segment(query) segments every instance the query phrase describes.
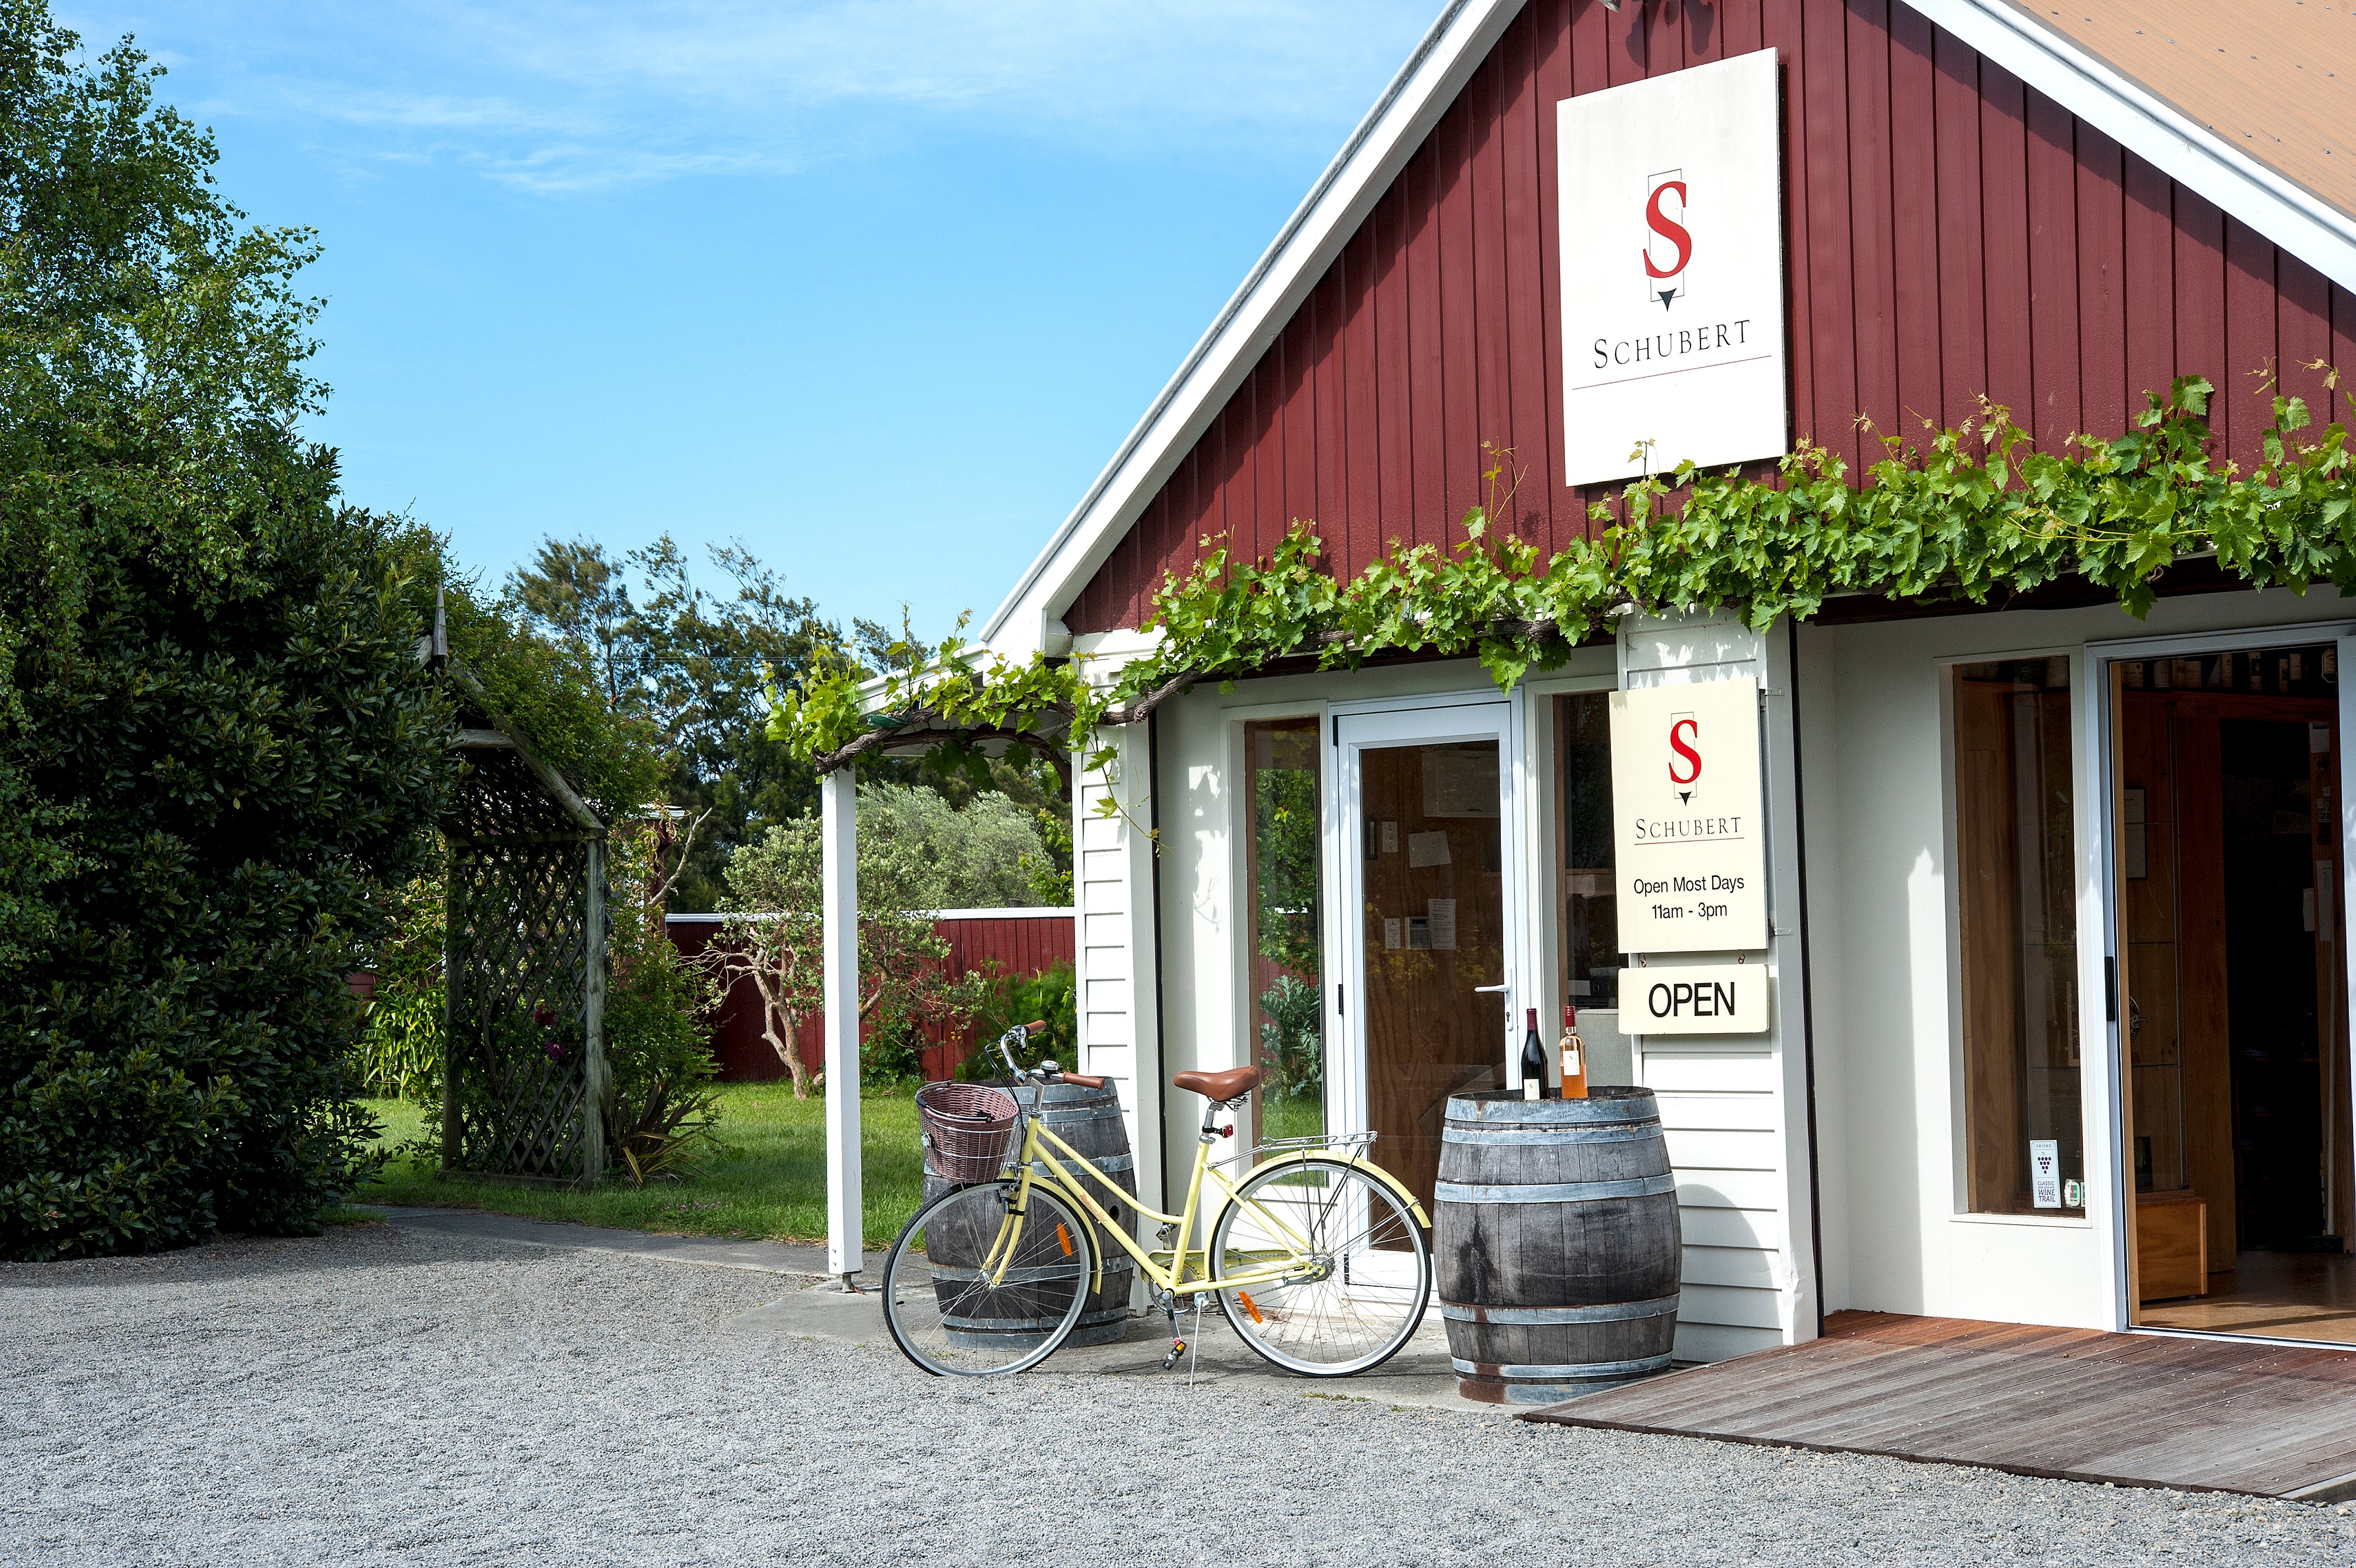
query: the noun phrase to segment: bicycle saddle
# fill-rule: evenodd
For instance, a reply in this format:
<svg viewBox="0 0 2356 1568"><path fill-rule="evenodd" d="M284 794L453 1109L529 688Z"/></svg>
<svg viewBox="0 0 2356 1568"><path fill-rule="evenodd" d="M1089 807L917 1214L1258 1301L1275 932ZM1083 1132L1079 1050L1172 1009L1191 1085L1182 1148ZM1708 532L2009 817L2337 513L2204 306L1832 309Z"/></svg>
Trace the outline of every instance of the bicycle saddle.
<svg viewBox="0 0 2356 1568"><path fill-rule="evenodd" d="M1250 1065L1215 1072L1183 1071L1173 1075L1172 1081L1176 1088L1195 1092L1208 1099L1224 1103L1238 1100L1258 1086L1263 1077L1261 1069Z"/></svg>

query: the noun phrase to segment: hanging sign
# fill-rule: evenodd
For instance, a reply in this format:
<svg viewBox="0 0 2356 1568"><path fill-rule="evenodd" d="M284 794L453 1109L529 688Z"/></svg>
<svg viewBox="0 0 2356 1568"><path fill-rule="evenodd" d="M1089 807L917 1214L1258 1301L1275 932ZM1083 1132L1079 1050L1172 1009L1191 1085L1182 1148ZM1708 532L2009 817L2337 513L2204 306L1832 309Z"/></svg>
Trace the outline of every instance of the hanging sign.
<svg viewBox="0 0 2356 1568"><path fill-rule="evenodd" d="M1768 971L1764 964L1676 965L1630 968L1621 971L1622 1027L1628 1034L1644 1036L1764 1033L1770 1027L1767 1005Z"/></svg>
<svg viewBox="0 0 2356 1568"><path fill-rule="evenodd" d="M1782 131L1776 50L1771 48L1560 101L1558 109L1566 483L1576 486L1671 470L1686 459L1708 467L1782 456L1788 450L1783 232Z"/></svg>
<svg viewBox="0 0 2356 1568"><path fill-rule="evenodd" d="M1617 890L1615 909L1621 949L1632 954L1757 950L1766 947L1767 930L1757 681L1745 677L1615 693L1610 705Z"/></svg>

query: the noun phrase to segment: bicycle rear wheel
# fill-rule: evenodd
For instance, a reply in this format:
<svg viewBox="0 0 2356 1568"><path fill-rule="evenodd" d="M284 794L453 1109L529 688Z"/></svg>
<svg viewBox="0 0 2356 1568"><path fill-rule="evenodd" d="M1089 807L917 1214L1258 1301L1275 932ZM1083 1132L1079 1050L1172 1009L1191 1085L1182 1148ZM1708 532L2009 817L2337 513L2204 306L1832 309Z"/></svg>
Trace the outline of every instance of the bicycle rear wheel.
<svg viewBox="0 0 2356 1568"><path fill-rule="evenodd" d="M1086 1225L1061 1198L1034 1187L1021 1216L1011 1213L1012 1187L994 1184L953 1189L922 1206L896 1239L884 1264L883 1294L885 1321L895 1343L915 1364L936 1375L977 1376L1019 1372L1042 1361L1068 1337L1085 1307L1091 1275ZM1011 1244L1013 1259L1001 1270L998 1266Z"/></svg>
<svg viewBox="0 0 2356 1568"><path fill-rule="evenodd" d="M1253 1350L1277 1366L1308 1376L1342 1376L1371 1369L1392 1357L1419 1326L1430 1298L1430 1269L1427 1237L1408 1205L1388 1185L1364 1168L1340 1160L1312 1158L1272 1165L1248 1178L1215 1226L1212 1249L1219 1280L1280 1267L1284 1260L1306 1255L1306 1264L1282 1278L1222 1287L1217 1294L1230 1325Z"/></svg>

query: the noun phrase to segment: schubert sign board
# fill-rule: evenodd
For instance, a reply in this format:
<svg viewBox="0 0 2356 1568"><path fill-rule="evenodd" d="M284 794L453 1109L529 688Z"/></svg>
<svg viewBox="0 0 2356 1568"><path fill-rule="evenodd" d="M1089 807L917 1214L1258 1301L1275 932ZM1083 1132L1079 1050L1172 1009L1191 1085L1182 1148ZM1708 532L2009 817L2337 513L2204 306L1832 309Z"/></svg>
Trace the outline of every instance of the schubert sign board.
<svg viewBox="0 0 2356 1568"><path fill-rule="evenodd" d="M1622 1027L1628 1033L1641 1036L1764 1033L1769 1026L1767 1005L1768 972L1764 964L1657 966L1625 969L1621 973L1622 1002Z"/></svg>
<svg viewBox="0 0 2356 1568"><path fill-rule="evenodd" d="M1617 877L1616 914L1621 948L1631 954L1763 950L1767 936L1757 681L1745 677L1616 693L1611 698L1611 734Z"/></svg>
<svg viewBox="0 0 2356 1568"><path fill-rule="evenodd" d="M1558 112L1567 484L1579 485L1668 470L1686 459L1709 467L1780 456L1788 450L1781 168L1782 136L1776 51L1772 48L1561 101Z"/></svg>

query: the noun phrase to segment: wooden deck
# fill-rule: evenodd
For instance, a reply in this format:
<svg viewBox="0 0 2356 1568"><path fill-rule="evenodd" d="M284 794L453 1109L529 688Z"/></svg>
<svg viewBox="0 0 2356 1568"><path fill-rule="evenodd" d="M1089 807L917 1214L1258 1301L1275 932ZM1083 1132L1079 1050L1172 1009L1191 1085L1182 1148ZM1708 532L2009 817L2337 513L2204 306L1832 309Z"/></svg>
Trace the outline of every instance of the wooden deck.
<svg viewBox="0 0 2356 1568"><path fill-rule="evenodd" d="M1532 1421L1981 1466L2040 1477L2329 1501L2356 1497L2356 1353L1880 1314L1841 1313L1827 1322L1826 1338L1687 1370L1527 1412Z"/></svg>

